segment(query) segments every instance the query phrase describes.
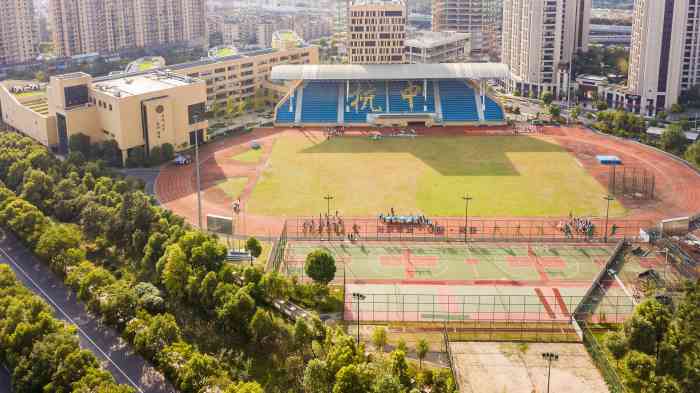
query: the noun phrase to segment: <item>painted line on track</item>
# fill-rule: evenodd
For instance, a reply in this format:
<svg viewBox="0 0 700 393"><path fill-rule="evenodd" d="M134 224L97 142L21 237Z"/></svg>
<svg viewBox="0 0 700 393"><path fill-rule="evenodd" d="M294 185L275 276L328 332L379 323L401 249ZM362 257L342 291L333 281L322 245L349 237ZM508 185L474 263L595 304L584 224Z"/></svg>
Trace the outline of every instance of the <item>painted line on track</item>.
<svg viewBox="0 0 700 393"><path fill-rule="evenodd" d="M21 272L24 277L31 282L52 305L57 310L72 324L75 325L78 330L108 361L115 369L119 371L134 388L140 393L144 393L142 389L128 376L124 370L120 368L102 348L76 323L36 281L31 278L31 277L4 249L0 248L1 252L16 269Z"/></svg>

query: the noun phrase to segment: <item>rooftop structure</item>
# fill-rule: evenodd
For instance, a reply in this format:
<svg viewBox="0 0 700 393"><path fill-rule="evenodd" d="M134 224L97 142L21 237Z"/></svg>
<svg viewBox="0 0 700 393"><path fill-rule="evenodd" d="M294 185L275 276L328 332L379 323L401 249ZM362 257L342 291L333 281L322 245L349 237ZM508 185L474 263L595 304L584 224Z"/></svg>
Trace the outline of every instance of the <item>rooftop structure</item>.
<svg viewBox="0 0 700 393"><path fill-rule="evenodd" d="M508 67L500 63L455 63L453 64L413 64L391 65L378 64L374 65L285 65L274 67L271 76L271 80L372 80L453 79L503 79L508 77Z"/></svg>
<svg viewBox="0 0 700 393"><path fill-rule="evenodd" d="M136 60L130 63L126 66L125 73L142 72L158 68L165 66L165 59L162 57L156 56L158 57L143 57Z"/></svg>
<svg viewBox="0 0 700 393"><path fill-rule="evenodd" d="M278 30L273 33L272 38L271 45L273 49L284 50L303 46L304 42L300 36L295 32L291 30Z"/></svg>
<svg viewBox="0 0 700 393"><path fill-rule="evenodd" d="M221 46L213 48L208 51L208 56L211 58L226 58L232 56L238 55L238 49L232 46Z"/></svg>
<svg viewBox="0 0 700 393"><path fill-rule="evenodd" d="M467 60L471 49L471 33L443 32L421 31L418 35L411 38L406 41L406 52L407 62L412 63L437 63L458 62Z"/></svg>
<svg viewBox="0 0 700 393"><path fill-rule="evenodd" d="M93 83L92 88L117 98L147 94L159 91L162 91L181 86L185 86L195 82L192 78L185 77L175 74L157 71L146 74L138 74L133 76L127 75L120 75L110 79L102 79L101 81Z"/></svg>

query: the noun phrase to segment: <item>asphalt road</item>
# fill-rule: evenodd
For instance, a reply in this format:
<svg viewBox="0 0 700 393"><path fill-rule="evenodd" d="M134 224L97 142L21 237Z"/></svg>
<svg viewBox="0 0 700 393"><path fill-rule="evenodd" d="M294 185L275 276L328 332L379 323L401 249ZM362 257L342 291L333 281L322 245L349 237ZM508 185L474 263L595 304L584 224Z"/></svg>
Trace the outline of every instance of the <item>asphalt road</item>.
<svg viewBox="0 0 700 393"><path fill-rule="evenodd" d="M72 290L64 285L60 277L54 273L11 234L0 227L0 263L9 264L23 284L46 300L54 309L55 316L77 326L80 346L93 352L103 365L115 378L120 383L132 386L140 393L168 393L176 391L153 366L138 354L134 353L129 344L123 340L115 330L100 323L97 318L87 312L86 306L74 296ZM0 393L4 392L3 376L0 371Z"/></svg>
<svg viewBox="0 0 700 393"><path fill-rule="evenodd" d="M12 393L11 384L11 379L8 371L4 366L0 365L0 393Z"/></svg>

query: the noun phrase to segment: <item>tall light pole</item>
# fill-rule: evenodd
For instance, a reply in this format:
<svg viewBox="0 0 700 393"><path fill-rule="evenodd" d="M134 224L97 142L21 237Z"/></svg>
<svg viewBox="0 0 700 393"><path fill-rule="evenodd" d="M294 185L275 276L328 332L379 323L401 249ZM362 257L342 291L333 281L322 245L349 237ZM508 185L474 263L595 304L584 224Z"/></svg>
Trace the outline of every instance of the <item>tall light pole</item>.
<svg viewBox="0 0 700 393"><path fill-rule="evenodd" d="M609 195L606 195L603 199L607 201L606 212L605 224L604 235L604 240L606 244L608 240L608 226L609 214L610 202L615 199Z"/></svg>
<svg viewBox="0 0 700 393"><path fill-rule="evenodd" d="M334 198L332 195L328 194L323 198L327 201L327 216L330 216L330 203Z"/></svg>
<svg viewBox="0 0 700 393"><path fill-rule="evenodd" d="M198 225L200 230L203 230L202 221L202 213L201 194L200 171L200 166L198 149L199 143L199 130L195 130L195 154L196 176L197 199L198 215ZM197 114L195 121L199 123L199 117Z"/></svg>
<svg viewBox="0 0 700 393"><path fill-rule="evenodd" d="M544 352L546 353L542 353L542 358L548 362L548 366L547 385L547 393L551 392L550 391L550 385L551 369L551 365L553 361L558 361L559 357L560 356L556 353L550 352Z"/></svg>
<svg viewBox="0 0 700 393"><path fill-rule="evenodd" d="M366 296L360 293L355 292L351 294L357 305L357 317L356 315L357 323L357 343L359 346L360 340L360 301L365 300Z"/></svg>
<svg viewBox="0 0 700 393"><path fill-rule="evenodd" d="M465 202L465 232L464 238L465 244L468 240L469 233L468 218L468 212L469 202L474 198L470 197L467 193L462 198Z"/></svg>

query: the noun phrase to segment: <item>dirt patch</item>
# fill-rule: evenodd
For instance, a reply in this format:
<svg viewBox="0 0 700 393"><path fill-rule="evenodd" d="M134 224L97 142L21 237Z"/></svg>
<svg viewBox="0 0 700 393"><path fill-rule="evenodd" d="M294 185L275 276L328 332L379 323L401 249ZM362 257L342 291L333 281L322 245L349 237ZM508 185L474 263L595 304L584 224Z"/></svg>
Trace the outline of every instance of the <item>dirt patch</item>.
<svg viewBox="0 0 700 393"><path fill-rule="evenodd" d="M462 393L538 393L547 391L547 363L540 355L545 352L554 352L559 354L559 360L552 363L550 387L550 392L589 393L605 393L609 391L582 344L553 344L535 343L525 344L482 342L453 342L451 345Z"/></svg>

